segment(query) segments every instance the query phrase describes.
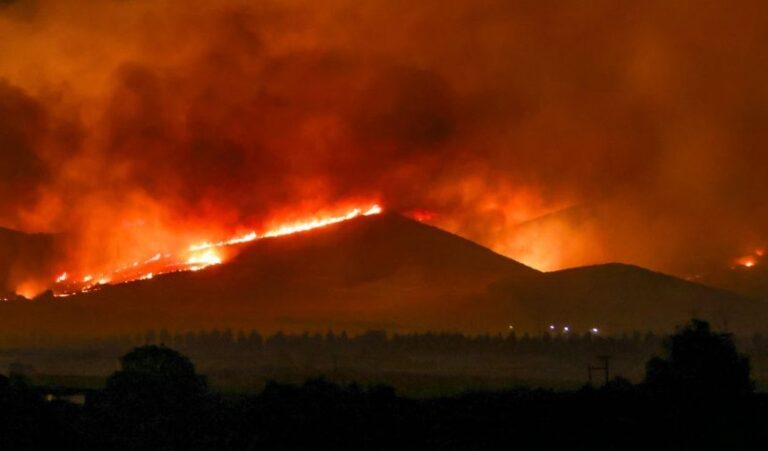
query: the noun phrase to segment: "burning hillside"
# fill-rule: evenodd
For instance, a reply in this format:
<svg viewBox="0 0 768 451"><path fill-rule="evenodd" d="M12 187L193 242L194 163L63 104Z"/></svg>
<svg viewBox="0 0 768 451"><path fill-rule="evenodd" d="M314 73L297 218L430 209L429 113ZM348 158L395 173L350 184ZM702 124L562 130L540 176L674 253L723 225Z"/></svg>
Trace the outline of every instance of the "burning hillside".
<svg viewBox="0 0 768 451"><path fill-rule="evenodd" d="M308 231L360 217L380 214L384 210L377 203L361 208L355 208L341 214L319 216L276 226L260 233L252 231L240 236L214 242L208 241L192 244L180 251L169 253L158 253L146 259L118 266L113 269L81 274L66 271L57 276L53 282L53 289L55 297L66 297L79 292L89 292L106 285L111 285L141 280L149 280L158 275L178 272L199 271L211 266L220 264L233 257L238 251L238 246L261 239L279 237Z"/></svg>
<svg viewBox="0 0 768 451"><path fill-rule="evenodd" d="M470 332L507 332L512 325L515 331L537 333L554 323L578 334L594 329L610 334L636 330L669 330L693 312L718 324L728 323L731 330L746 333L764 330L768 306L736 295L631 266L609 265L544 274L450 233L395 214L374 214L366 217L361 209L357 218L290 235L219 247L212 245L197 252L233 250L221 265L214 264L201 271L177 270L139 282L107 284L60 301L42 297L35 302L15 301L0 303L0 340L27 339L30 334L70 337L134 334L149 329L184 330L226 328L245 330L255 328L266 332L386 329L393 331L452 330Z"/></svg>

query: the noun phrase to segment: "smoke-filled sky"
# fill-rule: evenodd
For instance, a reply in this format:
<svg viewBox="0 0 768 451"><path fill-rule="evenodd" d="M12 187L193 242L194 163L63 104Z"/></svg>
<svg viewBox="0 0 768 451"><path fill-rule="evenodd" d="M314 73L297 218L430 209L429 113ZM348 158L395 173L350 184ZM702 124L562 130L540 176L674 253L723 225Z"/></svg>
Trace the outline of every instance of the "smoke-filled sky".
<svg viewBox="0 0 768 451"><path fill-rule="evenodd" d="M388 209L419 214L431 222L543 270L604 261L624 261L683 274L745 253L768 240L768 51L768 2L691 1L337 0L322 1L0 0L0 225L28 231L69 232L73 249L84 262L102 262L187 237L257 225L271 219L377 199Z"/></svg>

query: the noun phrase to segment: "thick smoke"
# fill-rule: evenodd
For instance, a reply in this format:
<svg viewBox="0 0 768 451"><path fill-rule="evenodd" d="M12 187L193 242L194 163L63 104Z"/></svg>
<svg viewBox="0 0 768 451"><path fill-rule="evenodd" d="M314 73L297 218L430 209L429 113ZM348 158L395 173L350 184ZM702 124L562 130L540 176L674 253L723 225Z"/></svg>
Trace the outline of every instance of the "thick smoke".
<svg viewBox="0 0 768 451"><path fill-rule="evenodd" d="M84 266L143 257L149 249L185 243L192 239L364 199L379 199L389 210L428 212L432 222L544 270L616 259L683 274L734 256L767 239L768 135L768 65L764 56L768 26L768 5L762 1L728 2L495 1L210 1L133 1L19 0L0 2L0 200L2 225L29 231L68 232L68 251Z"/></svg>

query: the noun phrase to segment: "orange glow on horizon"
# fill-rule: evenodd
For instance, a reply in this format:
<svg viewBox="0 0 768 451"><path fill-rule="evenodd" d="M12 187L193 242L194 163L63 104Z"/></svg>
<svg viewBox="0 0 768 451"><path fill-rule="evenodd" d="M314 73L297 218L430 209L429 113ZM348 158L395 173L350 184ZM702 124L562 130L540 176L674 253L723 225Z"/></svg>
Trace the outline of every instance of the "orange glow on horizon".
<svg viewBox="0 0 768 451"><path fill-rule="evenodd" d="M762 249L756 249L752 254L741 257L735 260L735 266L741 267L749 269L753 268L759 264L763 255Z"/></svg>
<svg viewBox="0 0 768 451"><path fill-rule="evenodd" d="M35 281L26 281L20 285L16 290L17 294L27 299L32 299L38 296L44 292L47 287Z"/></svg>

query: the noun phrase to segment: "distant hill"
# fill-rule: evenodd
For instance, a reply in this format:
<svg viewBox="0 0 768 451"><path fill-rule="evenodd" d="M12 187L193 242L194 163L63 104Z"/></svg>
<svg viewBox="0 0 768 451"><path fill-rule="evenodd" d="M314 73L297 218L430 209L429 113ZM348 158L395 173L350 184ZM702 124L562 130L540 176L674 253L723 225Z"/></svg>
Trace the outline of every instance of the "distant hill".
<svg viewBox="0 0 768 451"><path fill-rule="evenodd" d="M495 284L490 291L492 302L500 309L506 305L510 317L518 316L523 326L537 325L542 329L553 323L559 332L566 325L575 330L583 331L593 328L613 333L634 330L647 330L668 331L694 317L707 319L718 327L745 332L764 330L768 316L768 306L763 302L741 296L732 292L712 288L635 266L622 264L604 264L547 273L541 278L521 283L513 279Z"/></svg>
<svg viewBox="0 0 768 451"><path fill-rule="evenodd" d="M100 290L63 299L41 298L33 302L8 302L0 305L0 328L6 336L31 334L79 335L135 333L150 329L188 330L220 328L301 331L387 329L393 331L451 330L469 332L507 332L512 325L518 331L542 332L548 324L567 325L580 334L595 326L606 332L648 330L667 331L694 315L747 332L763 327L766 309L763 304L729 293L628 265L604 265L547 273L540 272L455 235L397 215L367 217L303 233L258 241L242 246L239 255L228 263L201 271L163 275L150 280L105 287Z"/></svg>
<svg viewBox="0 0 768 451"><path fill-rule="evenodd" d="M701 283L733 291L746 296L762 300L768 303L768 265L762 263L751 268L747 268L742 266L730 267L726 266L702 275L698 279Z"/></svg>

